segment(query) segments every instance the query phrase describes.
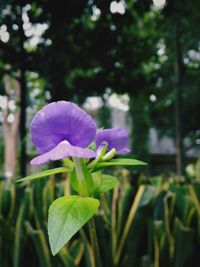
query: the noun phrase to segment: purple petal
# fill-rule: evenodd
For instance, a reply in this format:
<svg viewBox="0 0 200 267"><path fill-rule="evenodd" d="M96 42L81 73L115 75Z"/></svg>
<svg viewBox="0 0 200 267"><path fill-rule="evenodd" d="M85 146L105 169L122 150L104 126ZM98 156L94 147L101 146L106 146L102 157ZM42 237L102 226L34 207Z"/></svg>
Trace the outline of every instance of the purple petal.
<svg viewBox="0 0 200 267"><path fill-rule="evenodd" d="M113 148L115 148L117 153L125 154L131 152L129 151L131 150L126 147L128 143L128 134L127 130L120 128L113 128L109 129L106 129L99 132L96 136L96 142L97 148L102 145L103 142L107 142L108 146L108 150L110 150Z"/></svg>
<svg viewBox="0 0 200 267"><path fill-rule="evenodd" d="M45 153L36 157L31 161L31 165L41 165L47 163L48 161L52 161L59 160L69 157L84 158L91 158L96 157L96 153L93 151L85 148L81 148L76 146L73 146L66 141L62 141L54 148L48 152Z"/></svg>
<svg viewBox="0 0 200 267"><path fill-rule="evenodd" d="M119 150L116 152L119 154L125 154L130 153L131 150L128 148L124 148Z"/></svg>
<svg viewBox="0 0 200 267"><path fill-rule="evenodd" d="M39 154L47 152L51 150L58 144L63 140L67 140L71 145L81 147L83 148L88 146L95 138L96 130L96 126L93 120L90 115L76 105L70 102L62 101L57 101L59 102L54 102L47 105L38 112L34 117L31 123L30 129L32 142L36 147Z"/></svg>

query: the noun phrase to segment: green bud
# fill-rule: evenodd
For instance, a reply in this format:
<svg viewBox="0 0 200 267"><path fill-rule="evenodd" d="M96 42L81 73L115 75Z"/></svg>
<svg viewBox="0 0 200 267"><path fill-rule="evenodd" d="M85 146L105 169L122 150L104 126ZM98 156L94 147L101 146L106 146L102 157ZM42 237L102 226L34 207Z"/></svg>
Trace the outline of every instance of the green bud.
<svg viewBox="0 0 200 267"><path fill-rule="evenodd" d="M107 152L103 158L104 161L112 159L116 154L116 149L115 148L111 149L108 153Z"/></svg>
<svg viewBox="0 0 200 267"><path fill-rule="evenodd" d="M94 159L96 160L94 160L88 164L89 169L90 168L94 168L98 162L102 161L104 156L105 156L107 150L108 144L106 142L102 142L104 143L100 146L102 147L99 147L97 153L97 157Z"/></svg>
<svg viewBox="0 0 200 267"><path fill-rule="evenodd" d="M101 148L98 148L96 160L98 161L102 159L103 159L104 155L105 156L107 149L108 145L107 142L103 142L103 144L99 147Z"/></svg>

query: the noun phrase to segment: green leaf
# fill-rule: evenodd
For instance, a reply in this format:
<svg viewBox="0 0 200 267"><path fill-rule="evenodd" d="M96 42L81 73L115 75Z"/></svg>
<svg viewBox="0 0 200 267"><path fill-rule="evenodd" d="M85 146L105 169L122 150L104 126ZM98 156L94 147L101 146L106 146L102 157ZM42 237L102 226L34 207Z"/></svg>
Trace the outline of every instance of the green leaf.
<svg viewBox="0 0 200 267"><path fill-rule="evenodd" d="M103 180L102 176L102 172L100 171L95 172L91 173L94 185L95 191L102 183L102 178Z"/></svg>
<svg viewBox="0 0 200 267"><path fill-rule="evenodd" d="M99 168L99 167L114 166L134 166L147 165L147 163L137 160L133 159L125 158L119 158L117 159L111 159L113 160L103 162L97 163L96 167Z"/></svg>
<svg viewBox="0 0 200 267"><path fill-rule="evenodd" d="M15 182L33 181L31 180L33 180L42 178L48 176L60 173L65 173L69 171L69 169L64 167L59 167L61 168L56 168L49 170L44 171L34 174L27 176L21 179L19 179Z"/></svg>
<svg viewBox="0 0 200 267"><path fill-rule="evenodd" d="M140 201L139 206L140 207L146 206L147 205L152 201L155 196L156 192L156 188L154 186L148 185L145 188L145 190Z"/></svg>
<svg viewBox="0 0 200 267"><path fill-rule="evenodd" d="M74 167L70 175L70 180L72 188L77 192L79 192L79 187L78 178L77 177L75 168Z"/></svg>
<svg viewBox="0 0 200 267"><path fill-rule="evenodd" d="M71 171L74 167L74 164L72 160L68 158L64 158L66 159L63 159L64 166L70 169Z"/></svg>
<svg viewBox="0 0 200 267"><path fill-rule="evenodd" d="M103 193L112 189L117 185L118 181L119 180L115 177L110 175L103 174L102 177L102 182L98 189L97 190L98 193Z"/></svg>
<svg viewBox="0 0 200 267"><path fill-rule="evenodd" d="M65 196L59 198L52 203L49 209L48 226L48 231L51 250L53 255L56 255L59 251L71 238L95 213L100 204L99 200L92 198L88 197L72 196Z"/></svg>
<svg viewBox="0 0 200 267"><path fill-rule="evenodd" d="M93 192L94 192L97 187L96 186L93 181L92 175L91 174L86 168L82 167L83 174L84 178L84 180L78 178L77 175L75 168L72 170L70 178L71 184L73 189L77 192L83 195L89 195Z"/></svg>
<svg viewBox="0 0 200 267"><path fill-rule="evenodd" d="M174 237L175 243L174 241L175 247L175 253L174 258L175 260L174 265L175 267L179 267L186 266L188 259L191 255L195 248L194 241L195 234L194 229L189 228L184 226L182 222L177 218L175 218L175 228Z"/></svg>

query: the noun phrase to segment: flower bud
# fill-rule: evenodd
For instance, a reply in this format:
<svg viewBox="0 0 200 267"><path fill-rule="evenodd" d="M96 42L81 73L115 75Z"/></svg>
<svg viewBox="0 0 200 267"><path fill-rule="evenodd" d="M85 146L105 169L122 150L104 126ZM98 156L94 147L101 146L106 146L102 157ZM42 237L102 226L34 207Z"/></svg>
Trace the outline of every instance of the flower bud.
<svg viewBox="0 0 200 267"><path fill-rule="evenodd" d="M114 148L112 149L107 153L105 155L103 158L103 160L109 160L113 158L116 154L116 149Z"/></svg>

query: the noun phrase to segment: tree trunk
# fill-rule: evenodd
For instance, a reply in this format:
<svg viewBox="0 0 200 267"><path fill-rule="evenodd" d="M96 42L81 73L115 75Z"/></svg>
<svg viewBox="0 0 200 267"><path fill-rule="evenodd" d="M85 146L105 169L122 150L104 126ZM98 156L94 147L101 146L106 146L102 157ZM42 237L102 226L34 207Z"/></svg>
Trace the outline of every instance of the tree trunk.
<svg viewBox="0 0 200 267"><path fill-rule="evenodd" d="M4 173L5 177L10 178L14 178L16 173L17 153L18 135L19 131L19 127L20 109L17 105L20 99L20 87L19 82L15 79L11 78L8 74L5 77L5 87L7 102L7 106L3 111L3 125L4 147ZM10 100L14 101L16 105L16 109L14 110L9 110L13 108L9 106ZM14 116L13 121L8 118L12 118L12 114Z"/></svg>
<svg viewBox="0 0 200 267"><path fill-rule="evenodd" d="M20 105L21 109L20 118L20 139L21 143L20 152L20 174L22 177L26 176L26 166L27 160L26 141L26 101L26 92L25 77L25 73L23 67L21 70L20 84L21 90Z"/></svg>
<svg viewBox="0 0 200 267"><path fill-rule="evenodd" d="M174 47L175 53L175 88L176 92L175 107L175 114L176 134L176 167L177 175L180 176L183 174L183 144L182 123L182 88L181 84L182 74L182 55L181 48L179 31L177 26L175 26L174 33L175 49Z"/></svg>
<svg viewBox="0 0 200 267"><path fill-rule="evenodd" d="M19 78L21 91L20 98L20 105L21 109L20 118L20 139L21 143L20 152L20 174L22 177L26 176L26 165L27 161L26 140L26 117L27 97L27 92L25 76L26 70L26 52L24 48L25 38L26 40L23 27L23 22L22 18L23 12L23 4L22 2L21 11L21 19L19 22L19 28L20 48L20 57L21 61L20 68L20 80Z"/></svg>

